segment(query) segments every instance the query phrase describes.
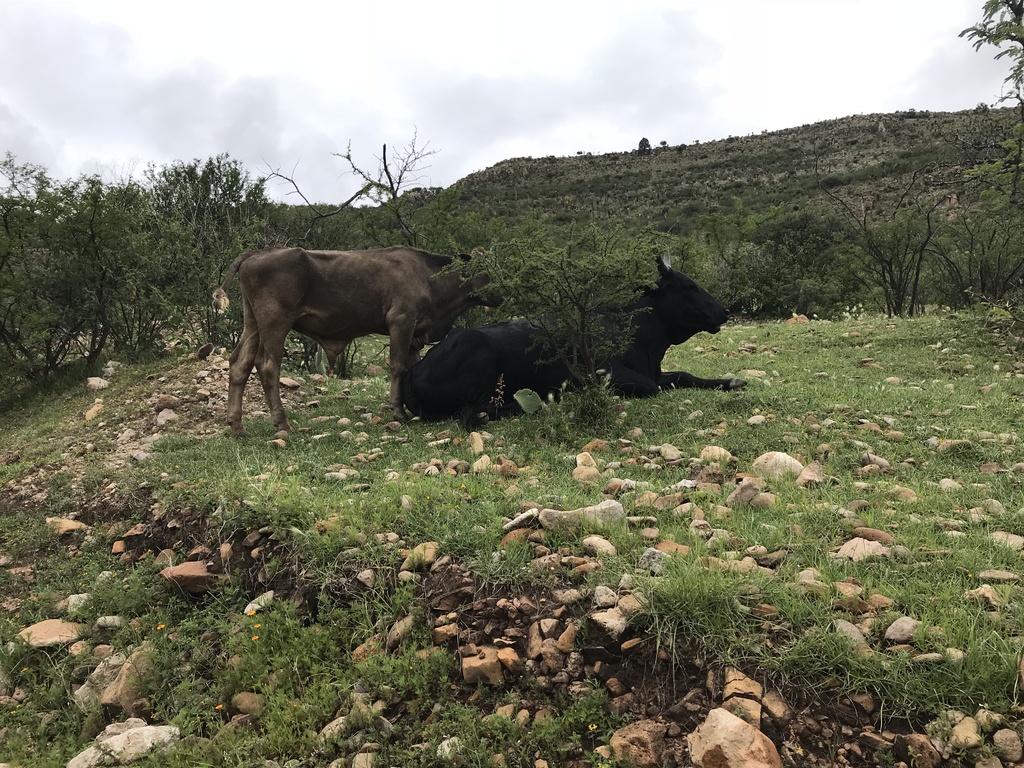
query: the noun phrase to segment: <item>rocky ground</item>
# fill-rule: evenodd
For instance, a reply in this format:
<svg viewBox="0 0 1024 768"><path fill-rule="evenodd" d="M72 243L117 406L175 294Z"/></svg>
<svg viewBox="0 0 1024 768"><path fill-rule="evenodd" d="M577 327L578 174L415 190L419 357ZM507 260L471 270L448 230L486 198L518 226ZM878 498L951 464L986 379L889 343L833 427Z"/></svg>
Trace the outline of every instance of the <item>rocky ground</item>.
<svg viewBox="0 0 1024 768"><path fill-rule="evenodd" d="M453 683L466 703L479 704L481 717L508 717L528 726L548 716L557 697L599 685L609 692L611 707L630 721L605 744L587 743L565 755L564 766L592 766L601 756L636 766L698 766L722 768L786 766L1022 766L1021 725L985 712L949 713L942 724L882 722L879 704L867 695L847 695L824 680L819 690L781 690L757 675L717 663L693 647L666 647L632 627L629 620L643 608L631 578L592 589L581 586L613 545L599 536L583 540L585 555L548 549L544 533L554 528L579 526L584 518L626 517L615 497L625 489L613 481L604 488L605 502L582 510L551 510L527 501L520 516L505 522L506 540L534 547L533 568L547 576L542 585L523 591L483 584L464 564L439 555L433 542L407 542L397 533L382 536L381 543L400 551L402 565L390 571L354 563L347 577L325 585L312 583L298 571L281 570L270 578L262 565L281 545L269 529L221 542L198 511L154 506L148 489L104 488L84 501L74 519L50 521L74 555L76 531L93 528L115 538L112 553L126 563L154 557L167 562L162 577L190 593L203 594L228 573L244 582L255 599L248 610L259 611L272 598L302 605L313 623L319 598L356 599L360 591L381 583L415 580L419 611L368 640L353 653L356 660L400 646L416 620L429 623L436 652L452 654ZM48 478L101 449L110 467L146 460L150 444L169 428L202 436L222 431L224 360L215 357L190 363L153 383L153 393L110 426L102 440L77 442L65 455L65 466L44 466L0 490L0 514L40 505L47 495ZM121 738L126 730L166 727L150 722L146 704L132 689L132 668L142 664L102 645L102 627L78 627L70 619L25 630L28 643L68 648L90 662L91 671L73 695L101 700L114 727L96 735L98 744ZM345 765L374 767L375 744L364 734L367 710L375 715L374 728L386 730L414 715L411 702L362 700L355 693L322 733L324 740L344 744ZM735 503L766 503L755 478L739 483L725 456L717 456L713 470L696 473L689 482L736 484ZM679 545L661 539L642 516L626 522L650 544L637 577L657 577L662 559L676 555ZM699 567L773 568L786 554L751 551L729 560L706 559ZM866 556L892 544L882 532L857 527L853 520L849 557ZM0 608L13 613L31 591L32 565L0 554L0 566L25 581L24 595L6 597ZM844 606L869 621L881 596L867 595L850 585L839 590ZM259 696L234 699L226 720L233 728L259 719ZM523 691L517 703L499 705L479 693L480 685ZM0 676L0 706L17 706L34 692L8 689ZM458 738L438 751L438 764L458 764ZM863 651L865 633L847 621L852 653ZM110 409L99 390L90 420L100 424ZM578 458L580 480L587 474L588 456L609 446L593 445ZM665 489L652 492L651 504L679 503ZM914 628L886 637L891 645L907 644ZM832 588L804 572L806 589ZM814 465L806 467L805 482L821 482ZM753 604L767 622L772 621L772 606ZM174 740L177 734L162 730L152 738ZM83 754L73 768L96 764ZM247 409L260 406L249 388ZM174 552L189 552L186 562L175 562ZM143 521L129 527L120 522L127 516ZM585 642L576 632L586 622ZM92 640L74 640L81 631ZM475 471L469 464L454 471Z"/></svg>

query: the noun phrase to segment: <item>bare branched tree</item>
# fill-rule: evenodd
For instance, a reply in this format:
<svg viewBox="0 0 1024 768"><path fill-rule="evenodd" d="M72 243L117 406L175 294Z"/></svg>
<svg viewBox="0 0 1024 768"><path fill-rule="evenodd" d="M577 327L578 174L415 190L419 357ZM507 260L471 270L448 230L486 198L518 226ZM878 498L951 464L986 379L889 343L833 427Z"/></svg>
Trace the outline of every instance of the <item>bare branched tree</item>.
<svg viewBox="0 0 1024 768"><path fill-rule="evenodd" d="M920 302L920 277L937 232L937 215L945 196L934 193L930 171L938 169L917 169L906 175L892 200L877 203L872 199L842 195L834 187L822 181L816 156L815 172L819 188L833 203L845 222L857 248L856 252L870 284L881 289L885 301L887 314L891 316L913 315Z"/></svg>
<svg viewBox="0 0 1024 768"><path fill-rule="evenodd" d="M304 240L308 239L313 228L321 220L335 216L349 207L358 200L366 196L370 190L369 185L365 185L345 201L339 205L329 208L325 206L313 203L304 194L295 180L294 175L290 176L281 173L279 169L268 171L267 179L280 179L292 187L290 194L298 195L308 209L312 210L313 216L309 221L306 229L300 239Z"/></svg>
<svg viewBox="0 0 1024 768"><path fill-rule="evenodd" d="M416 185L422 177L422 172L430 166L423 164L437 152L428 148L429 144L418 146L418 135L414 132L412 139L404 148L393 152L389 161L387 144L383 144L381 156L377 158L378 166L375 174L361 168L352 157L351 142L345 153L335 153L349 163L352 174L363 181L366 196L376 205L391 212L407 245L417 246L417 236L409 223L409 209L411 201L402 195Z"/></svg>

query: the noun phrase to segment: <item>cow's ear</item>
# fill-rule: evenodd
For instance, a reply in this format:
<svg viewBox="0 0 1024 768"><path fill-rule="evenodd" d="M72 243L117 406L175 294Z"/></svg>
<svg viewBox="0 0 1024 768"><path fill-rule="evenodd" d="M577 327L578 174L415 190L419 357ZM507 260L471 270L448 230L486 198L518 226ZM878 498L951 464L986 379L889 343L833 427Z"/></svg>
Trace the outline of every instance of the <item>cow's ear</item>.
<svg viewBox="0 0 1024 768"><path fill-rule="evenodd" d="M662 277L667 277L671 271L671 257L669 253L665 253L655 259L659 272Z"/></svg>

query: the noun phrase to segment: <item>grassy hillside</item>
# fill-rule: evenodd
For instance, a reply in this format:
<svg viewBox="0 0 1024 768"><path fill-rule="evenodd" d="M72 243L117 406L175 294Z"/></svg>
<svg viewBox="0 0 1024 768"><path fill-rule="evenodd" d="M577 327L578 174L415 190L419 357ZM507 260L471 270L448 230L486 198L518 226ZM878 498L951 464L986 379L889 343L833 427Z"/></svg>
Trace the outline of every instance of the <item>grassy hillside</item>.
<svg viewBox="0 0 1024 768"><path fill-rule="evenodd" d="M246 391L248 438L232 440L222 422L226 385L222 356L116 369L108 388L41 399L0 424L0 762L28 767L63 766L109 724L131 716L178 729L165 750L145 760L155 766L490 765L649 765L632 737L643 727L668 765L691 765L688 738L716 707L737 713L770 738L787 766L905 764L932 736L954 766L1006 747L1018 723L1018 662L1024 641L1022 605L1024 368L1006 336L972 316L941 315L904 321L862 316L834 323L735 325L672 350L667 366L706 376L745 375L750 385L737 393L674 391L650 400L621 402L611 425L591 430L575 421L571 400L529 417L494 422L480 435L464 435L455 424L389 424L386 378L372 373L349 381L301 376L285 397L296 433L277 437L263 414L255 380ZM534 508L570 510L616 500L629 520L570 531L513 519ZM52 618L76 624L72 637L35 649L23 633ZM783 452L817 475L800 483L755 461L766 452ZM104 659L127 657L130 671L99 683ZM175 580L163 569L186 563L206 581ZM600 477L593 482L574 472L586 448ZM367 340L361 365L380 363L377 346ZM745 501L734 494L743 480L757 484ZM103 697L80 693L87 680Z"/></svg>
<svg viewBox="0 0 1024 768"><path fill-rule="evenodd" d="M462 179L463 203L468 209L515 219L537 209L565 221L594 215L677 232L694 213L710 210L730 210L738 198L750 212L781 204L798 208L820 197L819 180L831 188L853 185L871 194L886 195L894 178L926 166L958 167L990 155L999 142L992 140L1013 120L1009 110L980 109L953 113L918 111L853 116L776 131L687 145L656 146L647 154L636 151L595 155L585 153L570 157L513 158Z"/></svg>

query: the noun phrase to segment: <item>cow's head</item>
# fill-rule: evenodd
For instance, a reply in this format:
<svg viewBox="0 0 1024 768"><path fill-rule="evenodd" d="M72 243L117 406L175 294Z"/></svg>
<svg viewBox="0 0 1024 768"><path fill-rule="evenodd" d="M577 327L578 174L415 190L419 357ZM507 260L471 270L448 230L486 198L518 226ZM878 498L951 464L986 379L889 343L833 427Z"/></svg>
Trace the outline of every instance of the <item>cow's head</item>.
<svg viewBox="0 0 1024 768"><path fill-rule="evenodd" d="M687 275L672 268L667 257L657 259L659 275L656 288L647 293L654 316L660 321L673 344L679 344L699 332L717 333L728 320L729 314L725 306Z"/></svg>
<svg viewBox="0 0 1024 768"><path fill-rule="evenodd" d="M456 264L461 263L465 268L466 275L464 285L471 289L471 295L476 304L491 308L496 307L503 303L505 297L496 291L493 287L489 286L489 279L486 273L481 271L483 267L478 260L475 264L474 261L484 253L484 249L478 246L472 250L470 254L459 254L456 258Z"/></svg>

